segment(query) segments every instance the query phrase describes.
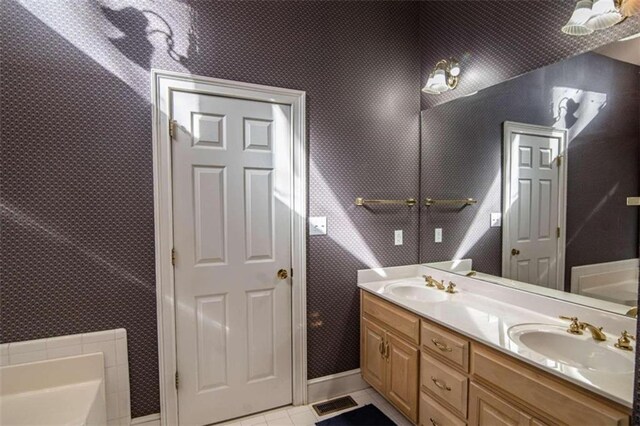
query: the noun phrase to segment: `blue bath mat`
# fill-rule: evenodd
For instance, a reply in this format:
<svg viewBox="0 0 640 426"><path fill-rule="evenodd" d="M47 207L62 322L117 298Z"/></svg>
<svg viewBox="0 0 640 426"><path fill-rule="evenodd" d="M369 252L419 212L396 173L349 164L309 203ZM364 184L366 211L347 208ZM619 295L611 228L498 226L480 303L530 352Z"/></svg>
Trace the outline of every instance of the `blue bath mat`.
<svg viewBox="0 0 640 426"><path fill-rule="evenodd" d="M362 407L336 416L316 423L317 426L395 426L395 423L390 419L374 405L369 404Z"/></svg>

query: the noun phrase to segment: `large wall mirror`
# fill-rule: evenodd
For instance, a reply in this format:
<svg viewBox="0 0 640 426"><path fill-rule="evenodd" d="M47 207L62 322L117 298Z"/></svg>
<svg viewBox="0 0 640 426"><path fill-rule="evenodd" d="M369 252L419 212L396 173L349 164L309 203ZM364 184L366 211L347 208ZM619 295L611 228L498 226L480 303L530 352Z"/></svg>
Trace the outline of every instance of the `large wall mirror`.
<svg viewBox="0 0 640 426"><path fill-rule="evenodd" d="M422 112L421 199L437 200L421 209L420 260L435 267L624 314L637 304L639 279L639 207L626 199L640 196L640 37L635 37L556 63ZM470 199L478 202L466 204L446 201Z"/></svg>

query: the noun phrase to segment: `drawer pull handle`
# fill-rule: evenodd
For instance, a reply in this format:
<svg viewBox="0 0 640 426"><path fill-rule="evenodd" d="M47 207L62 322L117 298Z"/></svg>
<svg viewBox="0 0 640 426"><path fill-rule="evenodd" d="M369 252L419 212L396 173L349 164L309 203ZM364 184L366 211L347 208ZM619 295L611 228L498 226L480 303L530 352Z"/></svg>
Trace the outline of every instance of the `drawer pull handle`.
<svg viewBox="0 0 640 426"><path fill-rule="evenodd" d="M387 342L385 343L384 352L384 358L389 359L389 343Z"/></svg>
<svg viewBox="0 0 640 426"><path fill-rule="evenodd" d="M384 356L384 341L382 340L380 340L379 347L378 349L380 354L383 356Z"/></svg>
<svg viewBox="0 0 640 426"><path fill-rule="evenodd" d="M431 339L434 345L440 350L444 352L452 352L452 348L448 347L447 345L440 342L436 339L434 338L432 339Z"/></svg>
<svg viewBox="0 0 640 426"><path fill-rule="evenodd" d="M439 423L437 423L434 419L430 417L429 419L432 425L433 426L440 426Z"/></svg>
<svg viewBox="0 0 640 426"><path fill-rule="evenodd" d="M451 389L450 387L445 384L447 383L442 382L436 378L432 376L431 379L436 386L442 390L451 391Z"/></svg>

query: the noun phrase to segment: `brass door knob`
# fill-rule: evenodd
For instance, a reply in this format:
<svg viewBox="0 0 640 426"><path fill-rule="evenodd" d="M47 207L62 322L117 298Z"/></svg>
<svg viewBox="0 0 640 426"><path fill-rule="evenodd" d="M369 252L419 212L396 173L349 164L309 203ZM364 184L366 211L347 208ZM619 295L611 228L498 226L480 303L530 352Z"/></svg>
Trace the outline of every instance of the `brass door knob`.
<svg viewBox="0 0 640 426"><path fill-rule="evenodd" d="M519 255L520 253L521 252L517 249L513 248L511 251L511 255L516 256L514 255Z"/></svg>
<svg viewBox="0 0 640 426"><path fill-rule="evenodd" d="M286 269L280 269L277 273L277 275L278 279L283 280L288 278L288 273Z"/></svg>

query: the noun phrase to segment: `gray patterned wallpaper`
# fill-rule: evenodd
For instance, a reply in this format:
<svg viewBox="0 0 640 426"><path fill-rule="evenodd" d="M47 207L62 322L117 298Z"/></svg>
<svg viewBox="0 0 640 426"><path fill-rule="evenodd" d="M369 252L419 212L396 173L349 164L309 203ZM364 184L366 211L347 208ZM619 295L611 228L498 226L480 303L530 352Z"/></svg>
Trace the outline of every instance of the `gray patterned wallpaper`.
<svg viewBox="0 0 640 426"><path fill-rule="evenodd" d="M328 235L308 238L309 379L359 367L359 304L356 286L356 269L414 263L418 260L418 210L392 208L369 210L352 205L356 196L387 198L418 197L419 97L418 3L375 3L148 1L54 1L34 2L7 0L0 5L2 64L0 101L2 228L1 342L7 342L120 327L128 329L133 417L159 412L155 298L150 86L150 67L308 91L309 215L327 215ZM393 246L393 230L404 229L404 246Z"/></svg>

